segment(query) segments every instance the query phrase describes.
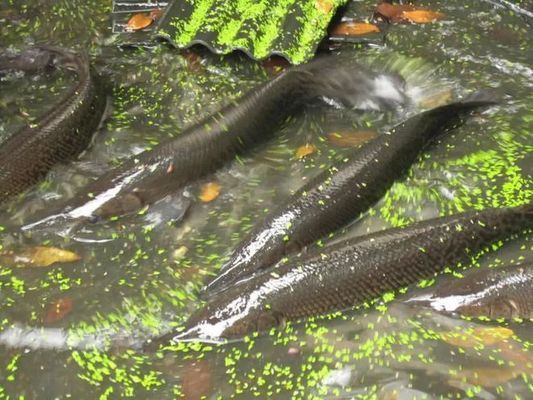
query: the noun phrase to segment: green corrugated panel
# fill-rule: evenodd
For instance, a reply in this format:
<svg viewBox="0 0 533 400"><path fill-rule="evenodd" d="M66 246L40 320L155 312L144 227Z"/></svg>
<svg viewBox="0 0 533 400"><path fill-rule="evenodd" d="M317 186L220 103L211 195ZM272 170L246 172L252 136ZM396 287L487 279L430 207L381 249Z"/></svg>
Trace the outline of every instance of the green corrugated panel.
<svg viewBox="0 0 533 400"><path fill-rule="evenodd" d="M226 54L237 49L245 52L254 59L263 59L273 54L281 55L294 64L302 63L312 58L319 43L326 34L326 30L338 6L344 4L348 0L184 0L170 2L154 31L155 36L166 39L178 48L185 48L195 44L203 44L215 53Z"/></svg>

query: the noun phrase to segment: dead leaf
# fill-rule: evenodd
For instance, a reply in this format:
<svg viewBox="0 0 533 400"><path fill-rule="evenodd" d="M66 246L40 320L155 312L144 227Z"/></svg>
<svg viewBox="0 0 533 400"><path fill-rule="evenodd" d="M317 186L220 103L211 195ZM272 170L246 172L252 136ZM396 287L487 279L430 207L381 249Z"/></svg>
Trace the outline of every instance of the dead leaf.
<svg viewBox="0 0 533 400"><path fill-rule="evenodd" d="M430 95L426 97L419 101L418 105L422 108L430 109L445 105L449 103L452 98L452 89L449 88L444 90Z"/></svg>
<svg viewBox="0 0 533 400"><path fill-rule="evenodd" d="M434 22L443 18L444 18L444 14L437 12L429 10L425 10L417 9L418 10L407 11L403 11L400 16L401 19L411 22L416 23L422 24Z"/></svg>
<svg viewBox="0 0 533 400"><path fill-rule="evenodd" d="M412 5L407 5L384 3L380 3L375 10L375 14L380 16L384 19L389 22L397 22L402 20L401 14L406 11L411 11L415 9Z"/></svg>
<svg viewBox="0 0 533 400"><path fill-rule="evenodd" d="M10 250L0 253L0 261L9 265L16 266L20 266L24 265L34 267L47 267L57 263L65 263L78 261L82 258L77 254L73 252L54 247L38 246L20 249L19 251Z"/></svg>
<svg viewBox="0 0 533 400"><path fill-rule="evenodd" d="M479 345L487 345L489 346L505 340L511 337L514 333L512 330L504 327L480 327L464 332L453 331L442 333L441 338L447 343L459 347L472 348Z"/></svg>
<svg viewBox="0 0 533 400"><path fill-rule="evenodd" d="M373 139L377 136L377 132L372 130L359 130L361 131L345 132L331 132L327 134L328 142L336 146L341 147L348 147L359 146Z"/></svg>
<svg viewBox="0 0 533 400"><path fill-rule="evenodd" d="M149 14L141 13L137 13L139 14L134 14L128 21L127 25L127 29L131 31L135 31L144 29L149 26L154 22L154 21L153 17L152 19Z"/></svg>
<svg viewBox="0 0 533 400"><path fill-rule="evenodd" d="M197 400L207 398L211 391L212 385L211 368L209 363L206 359L192 362L190 360L184 367L184 369L181 373L181 375L183 398L187 400Z"/></svg>
<svg viewBox="0 0 533 400"><path fill-rule="evenodd" d="M44 323L49 324L57 322L63 319L72 311L73 307L73 302L71 298L67 297L63 297L48 305L43 321Z"/></svg>
<svg viewBox="0 0 533 400"><path fill-rule="evenodd" d="M378 26L370 23L350 22L341 22L334 27L331 34L336 35L362 35L375 32L381 32Z"/></svg>
<svg viewBox="0 0 533 400"><path fill-rule="evenodd" d="M297 158L301 159L308 155L309 155L315 152L316 151L316 147L313 145L307 144L303 146L301 146L296 150L295 155Z"/></svg>
<svg viewBox="0 0 533 400"><path fill-rule="evenodd" d="M290 64L284 57L278 56L272 56L267 59L263 61L262 65L269 73L269 74L274 76L279 74L285 70Z"/></svg>
<svg viewBox="0 0 533 400"><path fill-rule="evenodd" d="M472 385L478 385L487 388L492 388L505 383L517 377L520 373L520 371L509 368L494 368L489 367L485 368L476 368L460 370L457 376L452 379L450 383L454 381L466 382Z"/></svg>
<svg viewBox="0 0 533 400"><path fill-rule="evenodd" d="M202 202L210 202L214 200L219 196L221 187L217 182L210 182L203 185L199 197Z"/></svg>
<svg viewBox="0 0 533 400"><path fill-rule="evenodd" d="M317 9L321 11L326 14L328 13L332 10L333 6L333 4L331 0L316 0L315 4Z"/></svg>

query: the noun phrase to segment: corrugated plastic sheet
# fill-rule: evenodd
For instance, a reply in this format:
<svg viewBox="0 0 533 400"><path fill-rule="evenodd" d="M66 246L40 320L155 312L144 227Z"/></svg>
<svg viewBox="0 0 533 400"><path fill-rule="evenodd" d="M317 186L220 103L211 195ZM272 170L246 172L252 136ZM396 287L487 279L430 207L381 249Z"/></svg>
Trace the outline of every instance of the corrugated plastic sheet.
<svg viewBox="0 0 533 400"><path fill-rule="evenodd" d="M285 57L293 64L303 63L312 58L320 42L327 35L327 28L338 7L348 0L182 0L170 1L160 19L150 34L152 38L162 38L179 48L186 48L196 44L204 45L217 54L226 54L236 50L242 50L251 57L260 60L275 54ZM120 13L118 5L121 3L122 9L149 9L146 4L151 4L153 9L153 1L136 2L131 1L115 1L114 13ZM129 34L128 39L134 42L136 34L141 32ZM143 35L137 37L142 40ZM128 3L126 8L123 3Z"/></svg>

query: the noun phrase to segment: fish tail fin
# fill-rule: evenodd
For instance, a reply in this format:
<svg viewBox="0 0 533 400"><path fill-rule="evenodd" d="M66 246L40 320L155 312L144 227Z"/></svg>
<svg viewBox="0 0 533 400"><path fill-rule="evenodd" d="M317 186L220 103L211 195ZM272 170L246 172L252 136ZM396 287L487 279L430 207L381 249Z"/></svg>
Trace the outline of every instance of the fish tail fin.
<svg viewBox="0 0 533 400"><path fill-rule="evenodd" d="M406 93L405 80L398 74L387 72L374 72L348 58L340 56L323 56L312 62L293 69L305 73L305 93L312 98L321 98L331 105L355 109L372 110L379 111L396 108L409 102Z"/></svg>

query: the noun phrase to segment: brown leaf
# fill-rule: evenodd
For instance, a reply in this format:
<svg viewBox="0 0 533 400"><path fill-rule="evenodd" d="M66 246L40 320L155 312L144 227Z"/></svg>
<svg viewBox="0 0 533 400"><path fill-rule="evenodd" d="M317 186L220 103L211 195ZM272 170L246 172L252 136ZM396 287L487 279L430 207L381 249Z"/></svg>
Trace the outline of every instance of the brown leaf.
<svg viewBox="0 0 533 400"><path fill-rule="evenodd" d="M352 36L362 35L375 32L380 32L379 26L369 23L353 22L349 22L342 22L336 25L332 30L331 34L336 35L354 35Z"/></svg>
<svg viewBox="0 0 533 400"><path fill-rule="evenodd" d="M504 327L481 327L463 332L454 331L442 333L441 337L445 342L458 347L472 348L481 344L484 345L493 345L509 338L515 333L512 330Z"/></svg>
<svg viewBox="0 0 533 400"><path fill-rule="evenodd" d="M154 19L150 17L150 15L143 13L137 13L139 14L134 14L128 21L127 25L127 29L132 31L141 30L151 25L154 21Z"/></svg>
<svg viewBox="0 0 533 400"><path fill-rule="evenodd" d="M315 4L317 9L321 11L326 14L330 12L332 10L333 6L333 1L331 0L316 0Z"/></svg>
<svg viewBox="0 0 533 400"><path fill-rule="evenodd" d="M429 10L425 10L417 9L418 10L407 11L403 11L400 16L401 19L406 20L410 22L422 24L426 23L430 23L444 18L444 14L437 12Z"/></svg>
<svg viewBox="0 0 533 400"><path fill-rule="evenodd" d="M313 145L307 144L303 146L301 146L296 150L295 155L297 158L301 159L308 155L309 155L315 152L316 151L316 147Z"/></svg>
<svg viewBox="0 0 533 400"><path fill-rule="evenodd" d="M183 398L186 400L199 400L207 397L211 391L212 384L211 369L208 360L199 360L192 362L190 361L185 365L181 375Z"/></svg>
<svg viewBox="0 0 533 400"><path fill-rule="evenodd" d="M21 249L18 251L5 251L0 254L0 261L13 266L22 266L24 265L34 267L47 267L57 263L65 263L78 261L82 258L77 254L73 252L54 247L36 246Z"/></svg>
<svg viewBox="0 0 533 400"><path fill-rule="evenodd" d="M412 5L407 5L384 3L380 3L375 10L375 14L380 16L384 19L390 22L397 22L402 20L401 14L406 11L411 11L415 9Z"/></svg>
<svg viewBox="0 0 533 400"><path fill-rule="evenodd" d="M262 62L263 67L267 70L270 75L277 75L284 71L290 64L284 57L278 56L272 56Z"/></svg>
<svg viewBox="0 0 533 400"><path fill-rule="evenodd" d="M54 323L63 319L72 311L73 307L73 302L71 298L67 297L63 297L48 305L45 314L43 321L44 323L49 324Z"/></svg>
<svg viewBox="0 0 533 400"><path fill-rule="evenodd" d="M331 132L327 134L328 142L336 146L341 147L346 147L359 146L373 139L377 136L377 132L372 130L359 130L361 131L345 132Z"/></svg>
<svg viewBox="0 0 533 400"><path fill-rule="evenodd" d="M203 185L202 184L201 192L199 196L199 197L202 202L210 202L214 200L219 196L221 187L217 182L210 182Z"/></svg>

